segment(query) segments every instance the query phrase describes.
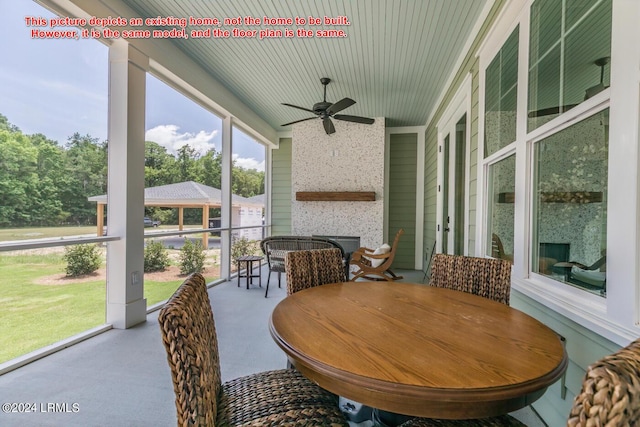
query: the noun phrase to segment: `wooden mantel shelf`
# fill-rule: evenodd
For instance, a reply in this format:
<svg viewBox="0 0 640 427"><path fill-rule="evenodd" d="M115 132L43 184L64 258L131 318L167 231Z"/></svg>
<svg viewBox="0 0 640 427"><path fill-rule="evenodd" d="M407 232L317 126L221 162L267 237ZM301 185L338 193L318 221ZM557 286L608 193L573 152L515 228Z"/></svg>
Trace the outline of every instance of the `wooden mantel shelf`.
<svg viewBox="0 0 640 427"><path fill-rule="evenodd" d="M338 191L334 192L320 191L314 192L296 192L296 200L299 201L375 201L375 192L348 192Z"/></svg>
<svg viewBox="0 0 640 427"><path fill-rule="evenodd" d="M566 192L542 192L538 193L539 201L545 203L575 203L579 204L594 203L599 203L603 202L603 192L590 192L580 191L572 192L568 191ZM497 203L514 203L515 199L515 194L512 192L504 192L498 194Z"/></svg>

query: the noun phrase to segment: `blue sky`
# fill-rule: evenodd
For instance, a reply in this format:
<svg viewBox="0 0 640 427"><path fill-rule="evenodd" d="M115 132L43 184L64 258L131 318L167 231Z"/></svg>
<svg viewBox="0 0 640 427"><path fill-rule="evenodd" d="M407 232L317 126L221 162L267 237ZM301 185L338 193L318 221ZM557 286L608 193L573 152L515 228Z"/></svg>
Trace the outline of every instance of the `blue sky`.
<svg viewBox="0 0 640 427"><path fill-rule="evenodd" d="M25 16L51 18L56 16L31 0L0 0L0 47L4 57L0 64L0 113L26 134L41 133L63 145L75 131L83 135L88 134L101 140L107 140L108 76L108 48L98 41L90 39L71 40L31 39L30 28L25 25ZM213 145L219 152L221 140L221 120L152 76L148 74L147 85L146 138L162 145L172 153L186 143L203 153ZM240 131L235 131L234 136L234 157L240 166L264 170L264 148Z"/></svg>

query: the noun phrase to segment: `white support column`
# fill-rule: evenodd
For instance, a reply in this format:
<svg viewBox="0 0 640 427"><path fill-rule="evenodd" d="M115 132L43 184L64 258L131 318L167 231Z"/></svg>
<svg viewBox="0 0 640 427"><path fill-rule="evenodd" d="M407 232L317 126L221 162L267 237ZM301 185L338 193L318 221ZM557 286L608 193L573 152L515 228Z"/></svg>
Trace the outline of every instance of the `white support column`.
<svg viewBox="0 0 640 427"><path fill-rule="evenodd" d="M265 152L265 191L264 220L264 224L271 224L272 218L272 202L273 176L272 172L273 164L273 147L266 147ZM267 229L263 228L261 233L263 238L271 234L271 228Z"/></svg>
<svg viewBox="0 0 640 427"><path fill-rule="evenodd" d="M107 258L107 322L112 324L114 328L124 329L146 321L146 301L143 290L144 234L143 218L144 214L144 145L145 123L146 70L148 66L148 58L122 40L115 40L109 49L109 82L108 191L108 234L120 236L120 240L108 243Z"/></svg>
<svg viewBox="0 0 640 427"><path fill-rule="evenodd" d="M607 203L607 303L608 317L621 325L638 325L640 318L640 292L638 285L640 278L640 172L639 130L640 126L640 52L636 43L640 38L640 3L635 0L614 0L613 5L611 53L611 85L609 134L610 138L608 166L609 164Z"/></svg>
<svg viewBox="0 0 640 427"><path fill-rule="evenodd" d="M221 229L229 229L232 225L232 143L232 118L228 116L223 119L222 128L222 164L221 187ZM230 278L231 264L230 256L231 252L231 231L221 231L221 267L220 278Z"/></svg>

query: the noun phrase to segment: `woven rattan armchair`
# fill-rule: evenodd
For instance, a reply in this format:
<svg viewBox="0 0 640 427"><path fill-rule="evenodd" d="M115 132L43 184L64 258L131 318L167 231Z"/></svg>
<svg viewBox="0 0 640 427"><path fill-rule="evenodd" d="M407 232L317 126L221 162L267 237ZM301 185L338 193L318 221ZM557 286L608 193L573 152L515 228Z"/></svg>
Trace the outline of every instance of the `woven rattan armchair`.
<svg viewBox="0 0 640 427"><path fill-rule="evenodd" d="M222 384L217 339L213 315L204 278L199 274L194 274L186 279L161 310L158 317L163 343L166 349L174 387L178 426L228 427L233 426L349 426L337 405L337 397L304 378L298 371L291 369L275 370L242 377Z"/></svg>
<svg viewBox="0 0 640 427"><path fill-rule="evenodd" d="M357 279L376 280L381 280L392 281L402 279L402 276L397 276L391 269L398 246L399 240L404 232L401 228L397 233L389 252L378 254L376 250L370 248L362 247L355 251L352 255L350 261L350 266L354 267L353 275L350 280L355 282Z"/></svg>
<svg viewBox="0 0 640 427"><path fill-rule="evenodd" d="M611 355L607 356L588 367L582 386L581 392L576 396L567 423L567 427L586 426L635 426L640 425L640 340L636 340L626 347Z"/></svg>
<svg viewBox="0 0 640 427"><path fill-rule="evenodd" d="M440 254L436 254L433 260L429 285L433 286L457 290L474 294L508 305L510 297L511 281L511 262L507 260Z"/></svg>
<svg viewBox="0 0 640 427"><path fill-rule="evenodd" d="M341 251L336 248L331 249L324 249L296 251L287 253L285 262L286 266L287 294L290 295L301 290L325 284L343 282L346 280L344 265Z"/></svg>

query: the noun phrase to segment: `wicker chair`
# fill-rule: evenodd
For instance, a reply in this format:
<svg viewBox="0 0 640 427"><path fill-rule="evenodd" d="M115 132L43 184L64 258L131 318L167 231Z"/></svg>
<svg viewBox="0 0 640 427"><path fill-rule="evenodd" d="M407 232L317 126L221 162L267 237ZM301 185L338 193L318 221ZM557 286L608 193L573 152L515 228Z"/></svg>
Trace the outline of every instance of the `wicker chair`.
<svg viewBox="0 0 640 427"><path fill-rule="evenodd" d="M509 305L511 282L511 261L500 259L482 258L441 254L436 254L433 260L431 274L430 285L433 286L457 290L474 294Z"/></svg>
<svg viewBox="0 0 640 427"><path fill-rule="evenodd" d="M325 284L343 282L346 280L344 265L341 251L336 248L331 249L324 249L296 251L287 253L285 261L287 285L287 294L290 295L301 290Z"/></svg>
<svg viewBox="0 0 640 427"><path fill-rule="evenodd" d="M575 398L567 423L567 427L584 426L633 426L640 425L640 340L636 340L626 347L611 355L605 357L588 368L582 385L582 390Z"/></svg>
<svg viewBox="0 0 640 427"><path fill-rule="evenodd" d="M269 270L265 295L266 298L268 295L271 272L276 272L278 275L278 287L281 288L281 273L286 272L285 265L285 260L286 254L293 251L318 249L333 248L340 249L342 258L346 259L345 253L343 247L337 242L328 238L309 236L270 236L261 241L261 251L266 255Z"/></svg>
<svg viewBox="0 0 640 427"><path fill-rule="evenodd" d="M163 343L166 349L172 376L176 402L178 426L281 426L348 426L347 421L337 407L337 397L312 383L295 370L287 369L264 372L243 377L222 384L215 324L204 278L199 274L194 274L186 279L161 310L158 317Z"/></svg>

